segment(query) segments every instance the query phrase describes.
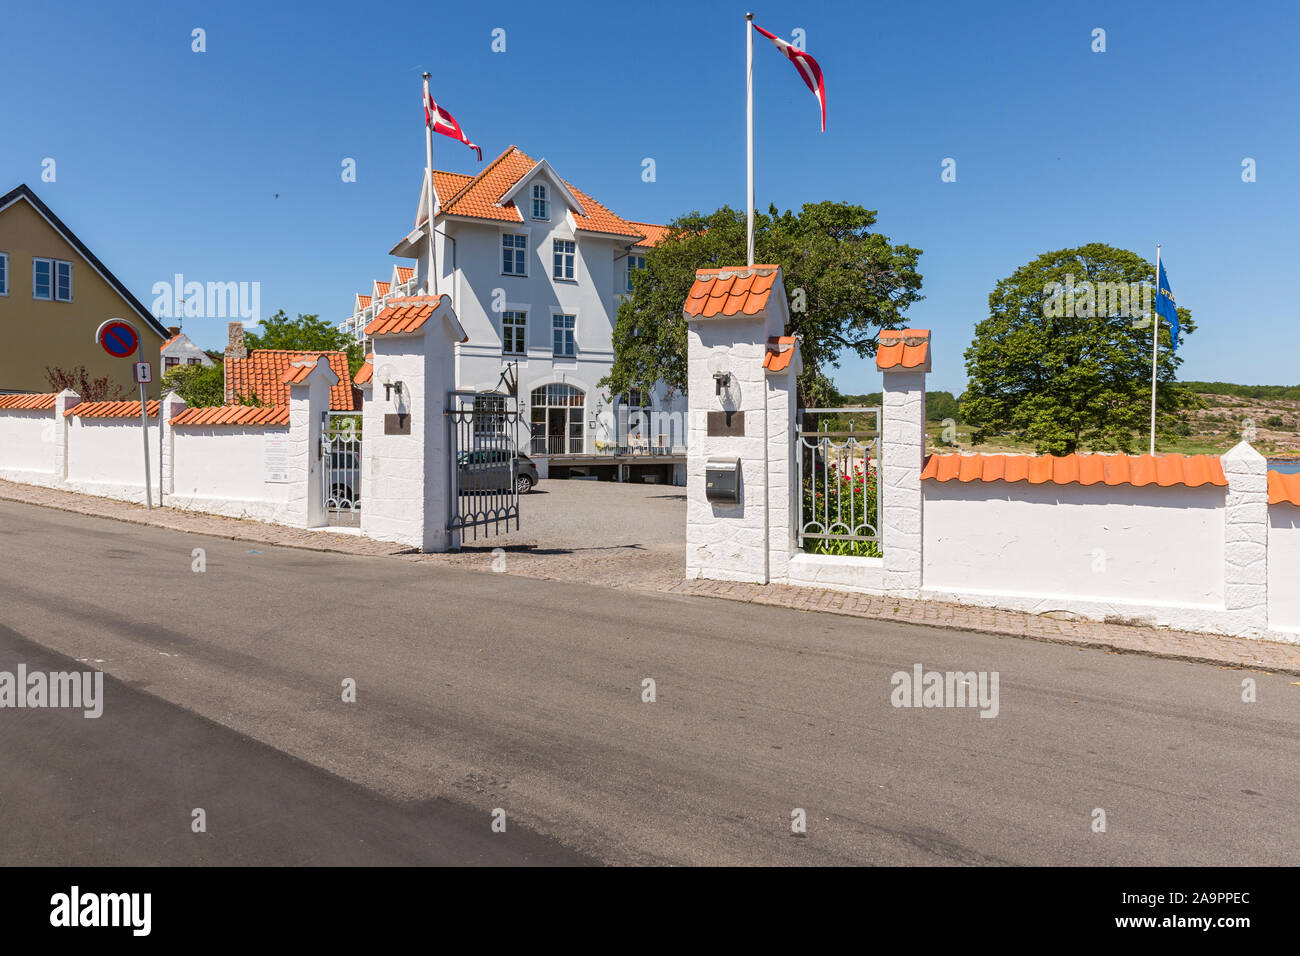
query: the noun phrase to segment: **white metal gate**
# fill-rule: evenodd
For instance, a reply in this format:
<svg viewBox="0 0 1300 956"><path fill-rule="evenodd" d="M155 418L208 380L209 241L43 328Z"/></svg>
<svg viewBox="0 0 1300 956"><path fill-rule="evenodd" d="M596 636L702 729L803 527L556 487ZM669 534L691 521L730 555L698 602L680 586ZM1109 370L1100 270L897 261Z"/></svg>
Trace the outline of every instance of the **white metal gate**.
<svg viewBox="0 0 1300 956"><path fill-rule="evenodd" d="M330 411L323 414L322 445L322 499L325 504L329 525L346 526L360 526L361 493L362 431L361 413Z"/></svg>
<svg viewBox="0 0 1300 956"><path fill-rule="evenodd" d="M452 493L448 529L463 532L471 528L476 539L480 529L486 535L507 532L519 529L519 486L518 445L521 425L516 396L507 394L456 391L448 393L447 411Z"/></svg>
<svg viewBox="0 0 1300 956"><path fill-rule="evenodd" d="M881 555L879 478L880 430L880 407L800 408L796 428L796 456L799 484L799 544L806 552L877 557Z"/></svg>

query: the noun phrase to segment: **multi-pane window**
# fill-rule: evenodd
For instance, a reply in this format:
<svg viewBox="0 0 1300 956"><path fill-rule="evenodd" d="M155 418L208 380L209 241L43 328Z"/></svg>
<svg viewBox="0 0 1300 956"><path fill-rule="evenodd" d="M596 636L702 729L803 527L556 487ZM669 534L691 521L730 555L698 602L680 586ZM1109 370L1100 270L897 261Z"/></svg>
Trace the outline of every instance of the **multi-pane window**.
<svg viewBox="0 0 1300 956"><path fill-rule="evenodd" d="M179 358L175 356L164 356L164 366L167 370L179 364Z"/></svg>
<svg viewBox="0 0 1300 956"><path fill-rule="evenodd" d="M532 219L537 220L547 221L550 219L548 194L546 184L537 183L532 186Z"/></svg>
<svg viewBox="0 0 1300 956"><path fill-rule="evenodd" d="M72 302L72 264L66 261L44 258L33 258L33 299Z"/></svg>
<svg viewBox="0 0 1300 956"><path fill-rule="evenodd" d="M575 336L576 316L567 314L553 314L553 355L557 357L572 357L576 355L576 341Z"/></svg>
<svg viewBox="0 0 1300 956"><path fill-rule="evenodd" d="M502 235L503 266L501 271L505 274L523 276L527 274L526 262L527 252L527 236L522 234L513 234L507 233Z"/></svg>
<svg viewBox="0 0 1300 956"><path fill-rule="evenodd" d="M502 330L503 352L509 354L526 354L526 312L520 311L504 311L502 321Z"/></svg>
<svg viewBox="0 0 1300 956"><path fill-rule="evenodd" d="M627 259L627 272L626 289L629 293L633 291L633 273L637 270L645 268L645 260L644 256L637 256L629 255Z"/></svg>
<svg viewBox="0 0 1300 956"><path fill-rule="evenodd" d="M8 295L8 255L0 252L0 295Z"/></svg>
<svg viewBox="0 0 1300 956"><path fill-rule="evenodd" d="M576 241L570 240L554 239L553 244L553 278L574 280L575 272Z"/></svg>
<svg viewBox="0 0 1300 956"><path fill-rule="evenodd" d="M201 360L195 357L187 358L187 364L191 366L196 366L201 364Z"/></svg>

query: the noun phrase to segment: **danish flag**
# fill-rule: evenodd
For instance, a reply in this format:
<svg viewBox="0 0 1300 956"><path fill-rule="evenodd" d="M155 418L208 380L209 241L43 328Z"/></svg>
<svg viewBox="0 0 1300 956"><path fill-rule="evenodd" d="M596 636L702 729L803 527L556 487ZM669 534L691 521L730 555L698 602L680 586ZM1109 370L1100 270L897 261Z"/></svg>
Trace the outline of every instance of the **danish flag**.
<svg viewBox="0 0 1300 956"><path fill-rule="evenodd" d="M826 100L823 76L820 66L813 57L754 23L753 28L771 41L783 55L795 65L801 77L818 100L821 108L821 131L825 132L826 116Z"/></svg>
<svg viewBox="0 0 1300 956"><path fill-rule="evenodd" d="M426 125L433 131L457 140L476 151L478 160L482 162L482 155L480 147L470 141L455 118L447 111L437 105L430 94L426 91L425 98L425 109Z"/></svg>

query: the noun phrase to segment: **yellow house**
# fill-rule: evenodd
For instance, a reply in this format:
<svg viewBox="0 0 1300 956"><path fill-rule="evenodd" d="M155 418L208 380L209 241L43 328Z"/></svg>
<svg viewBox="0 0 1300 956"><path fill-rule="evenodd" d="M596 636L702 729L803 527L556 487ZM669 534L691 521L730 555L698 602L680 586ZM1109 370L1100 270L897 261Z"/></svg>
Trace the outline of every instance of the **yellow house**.
<svg viewBox="0 0 1300 956"><path fill-rule="evenodd" d="M127 398L138 395L131 364L147 360L153 367L154 384L147 389L151 396L158 396L160 348L168 332L25 183L0 197L0 392L51 392L46 367L71 370L83 364L91 380L107 376L111 384L120 384ZM129 359L112 358L94 339L100 323L113 318L124 319L134 325L141 338L140 349Z"/></svg>

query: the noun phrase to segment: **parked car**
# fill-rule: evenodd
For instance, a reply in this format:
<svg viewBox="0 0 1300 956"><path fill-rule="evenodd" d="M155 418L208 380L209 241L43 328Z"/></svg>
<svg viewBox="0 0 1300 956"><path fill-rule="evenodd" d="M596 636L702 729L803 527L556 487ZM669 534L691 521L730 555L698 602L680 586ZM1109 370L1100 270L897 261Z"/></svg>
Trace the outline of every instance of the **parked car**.
<svg viewBox="0 0 1300 956"><path fill-rule="evenodd" d="M508 491L512 486L511 465L511 451L499 449L461 452L458 458L458 481L462 492ZM535 463L526 455L519 453L515 458L516 465L513 477L513 486L518 494L530 493L540 479Z"/></svg>
<svg viewBox="0 0 1300 956"><path fill-rule="evenodd" d="M360 457L356 452L335 450L330 452L330 499L326 506L338 509L359 509L360 473Z"/></svg>

